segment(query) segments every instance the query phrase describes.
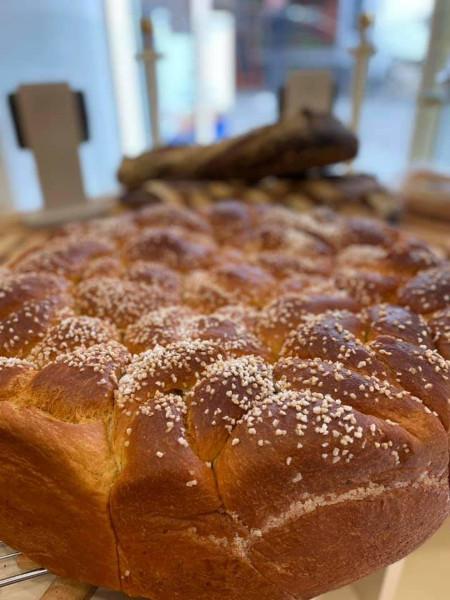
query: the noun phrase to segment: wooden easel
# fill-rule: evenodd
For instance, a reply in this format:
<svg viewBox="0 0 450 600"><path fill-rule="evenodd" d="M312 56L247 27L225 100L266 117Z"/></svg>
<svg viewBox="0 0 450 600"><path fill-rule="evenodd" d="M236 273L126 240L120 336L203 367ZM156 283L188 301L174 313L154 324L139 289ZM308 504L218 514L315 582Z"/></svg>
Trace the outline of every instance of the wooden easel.
<svg viewBox="0 0 450 600"><path fill-rule="evenodd" d="M154 39L153 25L150 18L143 18L141 21L141 28L143 44L143 51L137 55L137 58L143 62L145 67L145 74L147 86L147 91L150 107L150 120L153 148L159 147L162 143L160 131L159 104L158 83L156 66L158 60L163 56L155 50Z"/></svg>

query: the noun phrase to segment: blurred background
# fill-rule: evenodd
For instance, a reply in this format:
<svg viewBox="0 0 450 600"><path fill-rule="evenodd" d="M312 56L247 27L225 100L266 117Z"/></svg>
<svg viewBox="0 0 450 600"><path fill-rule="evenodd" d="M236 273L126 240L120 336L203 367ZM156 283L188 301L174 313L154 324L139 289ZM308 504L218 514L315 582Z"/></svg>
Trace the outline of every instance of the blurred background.
<svg viewBox="0 0 450 600"><path fill-rule="evenodd" d="M363 9L372 12L376 21L370 38L377 51L370 62L368 82L360 127L361 149L355 168L375 173L384 183L395 184L412 160L448 170L450 163L450 1L442 0L189 0L4 0L0 2L0 51L2 58L0 83L0 206L30 211L41 206L42 200L32 153L19 145L8 99L21 84L64 82L83 96L88 132L79 149L85 192L90 197L117 192L116 170L122 155L135 155L152 144L147 92L143 63L136 58L143 44L139 24L141 16L150 16L154 26L154 45L160 56L157 62L161 133L164 144L211 142L278 119L280 88L296 70L326 70L331 73L334 89L334 111L345 123L350 121L352 57L349 50L357 44L357 17Z"/></svg>

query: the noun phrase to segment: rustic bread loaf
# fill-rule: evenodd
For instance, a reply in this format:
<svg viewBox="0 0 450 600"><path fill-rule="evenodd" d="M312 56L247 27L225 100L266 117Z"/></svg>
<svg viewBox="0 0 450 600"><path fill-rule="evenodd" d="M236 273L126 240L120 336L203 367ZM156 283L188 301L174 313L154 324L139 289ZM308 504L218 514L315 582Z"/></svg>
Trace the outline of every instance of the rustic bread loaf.
<svg viewBox="0 0 450 600"><path fill-rule="evenodd" d="M349 160L356 156L358 148L358 141L352 132L331 115L304 110L297 116L252 130L247 133L206 146L166 147L148 151L135 158L124 158L118 173L119 181L128 189L138 188L146 181L154 179L171 180L222 180L239 179L253 182L268 176L298 176L304 174L308 169L321 167Z"/></svg>
<svg viewBox="0 0 450 600"><path fill-rule="evenodd" d="M285 600L310 597L345 584L408 554L437 528L449 512L449 346L450 266L436 251L378 222L358 218L346 219L324 209L297 216L286 209L224 201L202 211L160 206L64 228L45 244L17 258L2 272L0 287L0 537L58 575L154 599Z"/></svg>

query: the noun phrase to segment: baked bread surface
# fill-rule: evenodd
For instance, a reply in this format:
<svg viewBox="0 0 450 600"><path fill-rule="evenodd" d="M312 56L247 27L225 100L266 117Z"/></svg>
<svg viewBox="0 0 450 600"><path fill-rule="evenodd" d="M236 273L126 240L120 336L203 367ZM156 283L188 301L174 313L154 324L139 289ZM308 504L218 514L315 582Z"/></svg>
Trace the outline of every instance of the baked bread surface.
<svg viewBox="0 0 450 600"><path fill-rule="evenodd" d="M16 258L1 274L0 287L0 538L57 574L153 599L287 600L309 598L363 576L406 555L436 530L450 510L448 480L450 280L450 264L428 246L374 220L341 217L325 209L299 215L279 207L248 205L230 199L198 211L163 205L64 228L44 244Z"/></svg>

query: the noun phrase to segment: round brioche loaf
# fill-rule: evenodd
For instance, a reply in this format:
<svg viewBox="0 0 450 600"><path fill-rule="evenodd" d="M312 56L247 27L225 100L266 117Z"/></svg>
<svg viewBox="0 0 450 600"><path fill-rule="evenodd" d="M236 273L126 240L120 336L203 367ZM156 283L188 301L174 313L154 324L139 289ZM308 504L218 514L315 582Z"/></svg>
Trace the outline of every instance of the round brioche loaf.
<svg viewBox="0 0 450 600"><path fill-rule="evenodd" d="M378 222L357 218L345 219L325 209L299 215L279 207L245 205L229 199L198 212L170 206L156 206L102 220L68 226L42 245L13 260L0 275L0 538L57 574L156 600L288 600L311 597L365 575L406 555L437 529L449 511L450 264L424 244Z"/></svg>

